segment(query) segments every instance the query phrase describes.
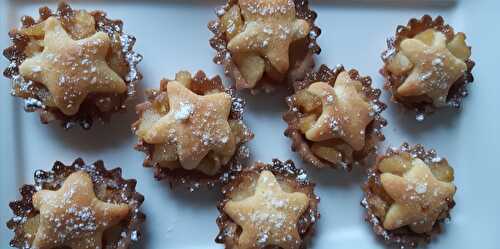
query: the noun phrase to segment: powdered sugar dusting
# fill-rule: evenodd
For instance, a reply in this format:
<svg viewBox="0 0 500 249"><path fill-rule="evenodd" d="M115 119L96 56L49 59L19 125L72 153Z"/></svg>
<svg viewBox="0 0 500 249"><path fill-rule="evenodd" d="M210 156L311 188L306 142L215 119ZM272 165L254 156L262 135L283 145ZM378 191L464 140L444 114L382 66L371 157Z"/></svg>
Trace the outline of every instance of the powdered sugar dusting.
<svg viewBox="0 0 500 249"><path fill-rule="evenodd" d="M182 102L181 101L179 110L174 114L175 119L181 121L186 120L193 112L193 105L187 102Z"/></svg>

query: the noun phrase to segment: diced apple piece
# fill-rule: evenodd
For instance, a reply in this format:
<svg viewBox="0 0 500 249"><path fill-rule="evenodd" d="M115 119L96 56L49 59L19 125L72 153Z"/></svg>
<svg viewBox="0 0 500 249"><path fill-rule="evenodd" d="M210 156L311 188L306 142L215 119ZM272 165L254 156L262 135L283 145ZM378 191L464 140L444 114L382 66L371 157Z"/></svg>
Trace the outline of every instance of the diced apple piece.
<svg viewBox="0 0 500 249"><path fill-rule="evenodd" d="M243 138L244 135L242 134L244 129L245 128L240 125L238 125L238 122L233 120L233 122L232 123L230 119L229 123L231 130L231 134L224 138L224 145L217 148L212 151L220 157L219 161L221 161L225 163L234 155L237 145Z"/></svg>
<svg viewBox="0 0 500 249"><path fill-rule="evenodd" d="M168 94L165 92L160 92L155 98L152 104L153 110L159 114L166 114L169 110L169 103Z"/></svg>
<svg viewBox="0 0 500 249"><path fill-rule="evenodd" d="M357 92L362 93L363 88L363 84L360 81L356 80L351 80L349 84L356 89ZM360 94L361 97L365 98L364 94Z"/></svg>
<svg viewBox="0 0 500 249"><path fill-rule="evenodd" d="M240 10L239 6L235 4L222 16L221 20L223 27L224 30L229 39L231 39L237 34L241 31L243 25L243 21L241 17Z"/></svg>
<svg viewBox="0 0 500 249"><path fill-rule="evenodd" d="M283 191L290 193L292 193L296 191L297 190L295 185L291 184L287 181L286 180L282 180L278 178L278 182Z"/></svg>
<svg viewBox="0 0 500 249"><path fill-rule="evenodd" d="M378 165L378 169L383 173L390 173L398 175L402 175L403 174L412 167L410 154L406 153L401 153L399 154L384 158L380 161Z"/></svg>
<svg viewBox="0 0 500 249"><path fill-rule="evenodd" d="M296 103L301 106L304 110L306 112L310 112L316 109L317 108L321 107L322 103L320 98L312 93L306 90L302 90L297 92L294 96L296 100Z"/></svg>
<svg viewBox="0 0 500 249"><path fill-rule="evenodd" d="M433 41L434 41L435 33L437 32L439 32L434 29L427 29L426 31L422 32L415 36L415 39L417 39L423 42L428 45L432 45Z"/></svg>
<svg viewBox="0 0 500 249"><path fill-rule="evenodd" d="M37 232L39 226L40 220L40 216L38 213L38 215L28 218L26 222L23 225L23 230L26 235L31 234L31 235L35 235Z"/></svg>
<svg viewBox="0 0 500 249"><path fill-rule="evenodd" d="M331 139L323 141L319 142L316 142L315 144L326 147L331 148L333 148L342 155L342 159L345 161L349 161L353 159L353 155L354 151L352 147L346 143L341 139Z"/></svg>
<svg viewBox="0 0 500 249"><path fill-rule="evenodd" d="M51 107L55 107L58 105L55 102L55 100L52 94L47 90L47 93L42 95L41 98L42 101L45 106Z"/></svg>
<svg viewBox="0 0 500 249"><path fill-rule="evenodd" d="M86 11L76 11L73 19L70 19L70 22L63 23L65 27L72 36L76 40L82 39L90 36L96 32L95 26L95 19L91 14Z"/></svg>
<svg viewBox="0 0 500 249"><path fill-rule="evenodd" d="M353 155L354 151L352 147L349 145L345 143L342 143L335 146L335 147L342 155L344 160L347 161L352 161L353 159Z"/></svg>
<svg viewBox="0 0 500 249"><path fill-rule="evenodd" d="M180 161L153 161L154 163L158 163L158 165L160 168L164 168L172 170L180 168L182 168L182 167L179 162Z"/></svg>
<svg viewBox="0 0 500 249"><path fill-rule="evenodd" d="M413 65L409 59L402 53L399 52L389 60L388 65L388 70L392 73L396 75L402 75L413 67Z"/></svg>
<svg viewBox="0 0 500 249"><path fill-rule="evenodd" d="M266 61L265 66L266 77L267 75L268 77L276 82L281 82L284 80L286 72L281 72L274 66L268 61Z"/></svg>
<svg viewBox="0 0 500 249"><path fill-rule="evenodd" d="M196 169L207 175L212 176L218 173L220 168L220 163L219 163L213 158L213 154L211 153L209 153L200 163Z"/></svg>
<svg viewBox="0 0 500 249"><path fill-rule="evenodd" d="M146 135L150 129L161 117L159 114L150 109L149 109L145 111L144 111L141 118L139 126L136 132L136 135L142 138L146 136Z"/></svg>
<svg viewBox="0 0 500 249"><path fill-rule="evenodd" d="M450 167L447 161L443 159L439 162L435 163L430 166L431 171L435 177L439 180L447 182L452 182L454 179L454 171L452 167Z"/></svg>
<svg viewBox="0 0 500 249"><path fill-rule="evenodd" d="M43 22L36 24L26 28L24 28L19 31L20 33L31 37L42 38L44 37L45 31L44 26L45 28L45 23Z"/></svg>
<svg viewBox="0 0 500 249"><path fill-rule="evenodd" d="M165 144L156 144L154 148L153 158L152 158L154 162L169 161L176 161L177 159L176 146L177 145L173 144L163 143Z"/></svg>
<svg viewBox="0 0 500 249"><path fill-rule="evenodd" d="M43 47L44 45L43 40L36 40L32 39L27 45L24 50L24 52L27 57L31 57L43 51Z"/></svg>
<svg viewBox="0 0 500 249"><path fill-rule="evenodd" d="M107 58L109 66L119 75L124 78L125 78L129 71L129 66L122 52L122 48L121 41L120 37L118 33L114 33L111 39L111 51L108 53Z"/></svg>
<svg viewBox="0 0 500 249"><path fill-rule="evenodd" d="M342 160L342 154L334 148L330 147L323 146L315 143L311 147L311 151L317 156L332 163L336 163Z"/></svg>
<svg viewBox="0 0 500 249"><path fill-rule="evenodd" d="M305 134L309 129L313 126L317 119L317 114L314 114L314 113L307 116L303 117L299 119L299 128L301 132Z"/></svg>
<svg viewBox="0 0 500 249"><path fill-rule="evenodd" d="M175 76L176 81L177 81L186 87L189 88L189 87L191 83L192 76L191 75L188 71L178 71L180 72L176 73L176 78Z"/></svg>
<svg viewBox="0 0 500 249"><path fill-rule="evenodd" d="M237 120L229 119L228 122L231 129L231 137L232 135L235 139L237 143L238 143L250 135L247 127L241 120Z"/></svg>
<svg viewBox="0 0 500 249"><path fill-rule="evenodd" d="M458 32L455 36L447 45L447 47L453 55L462 60L464 60L468 59L471 55L471 50L467 45L465 41L466 38L464 33Z"/></svg>
<svg viewBox="0 0 500 249"><path fill-rule="evenodd" d="M225 139L227 139L224 143L224 145L213 150L214 153L210 153L207 157L209 156L213 157L217 154L217 161L216 159L217 164L226 164L231 158L235 153L236 148L238 143L245 139L245 137L249 135L248 130L244 123L240 120L229 120L228 122L231 129L231 134Z"/></svg>
<svg viewBox="0 0 500 249"><path fill-rule="evenodd" d="M387 212L389 205L383 199L376 195L373 195L369 200L370 205L373 207L373 210L378 217L384 217Z"/></svg>
<svg viewBox="0 0 500 249"><path fill-rule="evenodd" d="M254 54L248 53L242 54L234 54L234 58L240 72L247 83L246 88L253 88L260 79L262 78L265 71L265 61L259 56Z"/></svg>

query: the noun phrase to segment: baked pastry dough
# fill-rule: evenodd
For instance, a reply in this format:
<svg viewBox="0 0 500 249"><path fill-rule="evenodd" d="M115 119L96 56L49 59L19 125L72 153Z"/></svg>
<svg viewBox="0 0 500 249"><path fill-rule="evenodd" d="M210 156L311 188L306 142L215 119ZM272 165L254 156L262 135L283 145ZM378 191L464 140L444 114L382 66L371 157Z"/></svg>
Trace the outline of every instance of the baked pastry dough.
<svg viewBox="0 0 500 249"><path fill-rule="evenodd" d="M6 57L11 61L11 65L5 70L5 75L13 80L13 94L26 100L27 111L39 111L44 123L57 119L62 120L65 127L70 128L74 122L78 122L85 128L90 128L93 119L107 119L111 113L125 108L124 101L128 95L133 93L134 82L141 78L135 67L142 57L131 50L136 39L122 33L122 21L112 21L106 18L106 14L100 11L88 12L84 10L72 10L68 4L62 2L59 6L57 13L53 13L46 7L40 9L41 17L38 22L29 17L23 17L23 27L10 32L14 45L5 50Z"/></svg>
<svg viewBox="0 0 500 249"><path fill-rule="evenodd" d="M208 24L215 35L211 40L212 47L217 50L216 63L225 65L228 74L236 80L236 89L254 89L267 78L271 81L279 83L287 78L292 79L304 77L307 70L313 67L312 54L321 52L315 41L316 37L320 34L320 30L313 25L317 14L309 10L307 1L273 0L258 1L254 0L243 0L235 1L231 0L224 6L217 11L220 20Z"/></svg>
<svg viewBox="0 0 500 249"><path fill-rule="evenodd" d="M303 81L298 81L295 85L296 93L287 99L290 110L284 115L284 119L289 125L284 134L293 140L292 150L299 152L303 159L319 167L331 166L335 167L340 166L348 168L355 162L361 160L374 150L376 143L384 138L379 129L387 123L380 116L380 112L385 109L385 105L379 101L380 90L371 88L371 79L367 77L363 78L354 70L346 71L341 67L332 70L323 65L318 72L311 74Z"/></svg>
<svg viewBox="0 0 500 249"><path fill-rule="evenodd" d="M400 149L391 149L383 156L378 159L376 165L370 170L368 180L364 185L365 197L362 203L368 210L367 219L373 226L377 234L381 235L391 243L414 246L420 242L428 240L440 230L439 223L449 216L450 209L455 205L453 199L456 189L453 180L453 170L446 160L437 156L434 150L426 151L419 145L411 148L405 143Z"/></svg>
<svg viewBox="0 0 500 249"><path fill-rule="evenodd" d="M128 248L131 243L139 238L139 226L146 217L139 211L139 207L143 201L144 197L135 191L136 180L125 180L121 178L121 172L119 168L109 171L104 168L102 160L87 166L81 159L77 159L72 165L66 166L60 162L56 162L52 172L38 171L35 174L36 185L24 185L21 190L22 200L9 203L16 216L7 223L8 227L15 231L15 236L11 243L13 247L21 248L48 249L52 248L69 247L73 249L120 248Z"/></svg>
<svg viewBox="0 0 500 249"><path fill-rule="evenodd" d="M298 192L288 193L283 191L271 171L262 171L256 183L254 195L242 200L229 200L224 207L224 211L239 225L242 227L242 232L239 238L239 244L241 248L254 248L261 240L263 245L276 245L282 248L298 248L300 238L296 226L299 218L308 206L308 197L303 193Z"/></svg>
<svg viewBox="0 0 500 249"><path fill-rule="evenodd" d="M156 176L160 179L168 175L172 176L171 180L176 179L175 175L182 178L198 175L202 178L217 178L221 173L226 172L231 164L238 164L246 152L241 146L253 136L241 119L242 107L242 100L232 96L230 92L226 92L219 77L208 79L202 71L198 72L193 78L188 72L182 71L176 75L176 80L162 80L159 91L150 91L148 101L138 106L138 111L141 117L133 126L140 141L138 148L145 151L148 155L144 165L155 167L160 170ZM175 172L182 173L181 177Z"/></svg>
<svg viewBox="0 0 500 249"><path fill-rule="evenodd" d="M39 191L33 195L33 207L40 211L39 225L31 248L38 248L36 249L51 248L62 246L68 246L74 249L95 248L102 248L102 237L105 230L117 224L128 216L129 210L128 204L116 204L104 202L98 199L95 195L93 188L94 187L89 175L82 171L78 171L69 175L59 190L54 191L48 190L43 190Z"/></svg>
<svg viewBox="0 0 500 249"><path fill-rule="evenodd" d="M406 27L399 26L395 40L390 40L388 50L382 55L385 63L382 73L387 78L386 87L393 93L393 100L400 102L406 106L415 109L420 113L430 112L437 108L448 106L459 107L462 99L467 93L465 88L466 84L472 82L471 70L474 64L470 59L471 49L465 42L465 34L460 32L455 33L449 25L445 25L442 17L438 17L434 20L429 16L425 16L420 20L412 19Z"/></svg>
<svg viewBox="0 0 500 249"><path fill-rule="evenodd" d="M224 187L223 192L225 196L218 208L222 213L218 220L221 231L216 241L225 244L226 248L248 249L272 247L293 249L304 248L305 243L304 239L311 231L312 226L319 217L317 209L318 200L313 191L314 185L307 181L303 172L296 169L291 161L284 162L275 159L272 165L258 163L251 168L243 171L234 177L230 183Z"/></svg>

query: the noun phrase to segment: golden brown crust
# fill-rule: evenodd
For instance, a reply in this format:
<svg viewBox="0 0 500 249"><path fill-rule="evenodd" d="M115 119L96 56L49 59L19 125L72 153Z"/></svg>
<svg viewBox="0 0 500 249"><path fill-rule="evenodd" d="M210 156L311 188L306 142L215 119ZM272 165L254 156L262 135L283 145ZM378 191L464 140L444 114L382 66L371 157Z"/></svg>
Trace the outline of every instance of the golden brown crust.
<svg viewBox="0 0 500 249"><path fill-rule="evenodd" d="M296 15L297 18L307 21L311 27L309 34L305 38L295 42L290 45L290 67L286 76L285 82L293 82L297 80L303 79L306 73L314 67L314 62L313 55L321 53L321 49L316 40L321 33L321 29L314 24L317 17L317 13L309 8L308 0L294 0ZM209 30L215 35L210 40L210 46L216 50L216 54L213 60L216 64L223 65L225 73L235 81L234 85L239 85L238 82L246 82L227 47L229 40L225 32L222 27L220 20L223 15L233 6L239 2L236 0L228 0L226 4L218 8L216 12L218 20L211 21L208 25ZM261 84L271 79L265 75L257 84L256 88L264 88L264 90L272 90L272 86L268 86ZM251 93L257 93L252 89Z"/></svg>
<svg viewBox="0 0 500 249"><path fill-rule="evenodd" d="M152 159L155 152L155 145L146 143L141 137L135 147L136 149L145 153L146 157L143 163L144 167L152 167L154 170L154 175L157 180L167 179L172 187L176 184L187 184L192 192L203 185L212 186L218 183L226 182L232 171L239 171L246 163L249 156L249 151L245 143L253 138L253 134L247 129L241 141L237 146L235 153L228 163L222 166L220 170L217 174L211 176L203 173L197 170L186 170L181 167L174 169L169 169L161 166ZM191 79L190 90L199 95L203 95L208 92L225 92L231 96L231 108L229 116L229 120L238 121L242 121L245 103L243 100L235 95L234 91L225 89L220 77L216 76L209 79L203 71L198 71ZM161 80L159 91L153 90L146 93L147 97L147 101L137 106L136 110L139 116L139 120L132 125L132 130L138 130L140 122L146 110L163 98L161 95L166 92L169 80Z"/></svg>
<svg viewBox="0 0 500 249"><path fill-rule="evenodd" d="M51 171L37 170L34 175L35 181L35 185L24 185L20 190L21 196L20 200L8 203L15 216L7 222L8 228L14 231L15 235L9 244L13 247L20 248L26 248L26 245L30 245L34 238L33 234L26 233L24 227L28 226L29 220L40 213L34 208L32 198L34 194L41 190L56 190L60 188L66 178L74 172L81 171L88 173L92 180L97 197L103 201L128 204L131 211L126 219L124 220L116 227L109 229L117 230L105 234L103 240L103 247L108 248L124 249L129 248L133 241L137 241L140 237L140 226L145 221L145 216L139 209L144 200L143 195L135 191L136 179L131 179L127 180L122 178L121 173L121 168L115 168L108 171L104 166L103 161L97 161L92 164L86 164L82 159L78 158L70 165L64 165L62 162L56 161ZM111 235L116 233L119 236Z"/></svg>
<svg viewBox="0 0 500 249"><path fill-rule="evenodd" d="M371 77L363 77L355 70L347 71L352 79L361 82L363 86L363 93L367 99L369 99L373 108L373 119L368 125L365 131L365 145L362 150L354 151L352 160L341 162L334 164L318 157L311 150L311 141L308 140L299 128L299 119L305 115L301 110L293 97L287 97L287 103L290 109L283 115L283 119L289 124L284 134L292 140L292 151L299 153L303 160L319 168L331 167L336 168L341 167L347 170L351 169L352 165L365 159L376 150L376 145L379 141L383 141L385 138L380 129L387 125L386 121L380 114L387 106L379 99L381 92L379 89L371 88ZM345 70L343 66L338 66L333 69L327 68L329 67L323 64L317 72L311 72L307 74L304 80L300 81L296 81L293 85L295 92L305 89L314 82L326 82L333 86L339 74ZM350 147L346 142L345 144Z"/></svg>
<svg viewBox="0 0 500 249"><path fill-rule="evenodd" d="M299 219L297 226L300 237L302 241L300 248L306 248L307 241L314 234L314 226L320 217L318 207L320 199L314 192L315 183L310 183L304 171L295 167L293 161L289 160L283 162L277 159L273 159L272 164L266 164L261 162L257 162L251 167L237 173L232 176L230 181L222 188L223 198L218 204L218 208L220 212L217 222L220 231L215 240L218 243L224 244L226 249L233 249L237 245L238 237L241 232L241 228L224 212L224 208L229 200L230 202L230 197L237 189L242 182L250 180L255 180L259 177L259 173L263 171L268 171L272 172L280 183L285 183L292 188L294 192L300 192L306 194L310 201L307 209ZM265 249L280 249L277 247L273 247L269 246Z"/></svg>
<svg viewBox="0 0 500 249"><path fill-rule="evenodd" d="M393 75L388 68L388 63L390 58L399 52L399 46L402 41L407 38L413 38L418 34L428 29L432 28L444 34L449 42L455 35L455 30L449 25L444 23L443 17L439 16L434 19L430 15L425 15L419 19L412 18L405 27L401 25L396 28L396 36L387 40L388 49L382 53L382 58L385 66L379 71L385 78L385 88L391 92L393 101L401 104L407 108L415 110L419 114L433 113L436 108L431 100L419 96L413 97L402 97L397 95L396 91L401 86L405 79L405 77ZM467 85L473 82L474 79L471 73L475 63L472 59L466 59L465 62L467 69L463 77L459 78L452 86L445 101L454 108L460 108L463 98L468 95Z"/></svg>
<svg viewBox="0 0 500 249"><path fill-rule="evenodd" d="M420 159L429 165L447 160L439 157L434 149L427 150L420 144L410 147L408 143L404 143L400 148L389 148L386 153L378 158L376 163L368 171L368 180L363 184L364 197L361 204L366 210L365 221L372 225L374 233L381 238L388 244L396 245L402 248L413 248L417 246L421 243L428 243L434 237L441 233L443 224L445 220L450 219L450 212L456 203L452 200L449 200L447 210L439 216L439 218L435 223L430 232L424 233L416 233L407 226L402 227L392 230L388 230L384 228L382 220L379 216L383 215L378 207L381 203L388 205L394 202L382 186L380 177L381 173L378 169L378 165L381 160L388 157L402 153L409 153L411 157Z"/></svg>
<svg viewBox="0 0 500 249"><path fill-rule="evenodd" d="M90 129L94 120L109 120L112 113L125 110L126 98L135 94L135 86L136 82L142 79L142 75L137 71L137 64L142 60L142 56L136 53L132 50L135 42L135 37L123 33L123 24L121 20L112 20L107 18L106 13L99 11L93 11L89 14L94 18L96 31L101 31L107 34L113 42L113 46L118 46L116 51L120 51L120 60L123 60L123 65L128 68L127 72L118 72L124 74L122 77L129 90L121 94L101 93L89 94L83 102L75 115L68 116L63 113L56 107L49 107L43 103L43 95L47 93L47 89L39 82L30 81L23 79L19 72L19 65L28 58L25 52L30 40L29 36L22 33L20 29L12 29L9 33L13 45L5 49L3 53L6 58L11 62L9 66L4 72L5 77L9 78L13 81L12 90L12 95L16 96L25 100L25 110L29 112L38 112L40 116L42 123L46 123L56 120L60 120L65 128L70 128L79 123L83 129ZM71 24L76 12L65 2L61 2L55 12L47 7L41 7L39 10L40 16L38 20L28 16L22 17L22 29L29 28L46 20L50 17L55 17L59 19L66 28Z"/></svg>

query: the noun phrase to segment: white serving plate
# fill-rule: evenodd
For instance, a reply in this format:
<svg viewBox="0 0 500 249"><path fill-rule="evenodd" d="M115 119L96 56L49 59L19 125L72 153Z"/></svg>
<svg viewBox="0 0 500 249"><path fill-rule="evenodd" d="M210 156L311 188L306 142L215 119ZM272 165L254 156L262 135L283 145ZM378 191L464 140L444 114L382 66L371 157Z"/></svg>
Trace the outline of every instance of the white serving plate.
<svg viewBox="0 0 500 249"><path fill-rule="evenodd" d="M500 2L495 0L427 1L382 1L312 0L312 8L318 12L317 23L323 31L319 39L322 51L317 64L325 63L331 66L342 63L348 68L356 68L364 75L371 75L376 87L382 87L383 79L377 72L381 66L380 54L385 48L385 39L394 34L397 25L424 14L441 15L458 30L468 33L468 43L473 46L473 58L477 63L474 73L475 81L461 111L447 110L426 118L423 122L415 122L415 115L389 102L389 109L383 113L390 124L384 129L387 139L381 147L398 146L403 142L420 143L437 149L440 154L447 157L455 169L458 190L451 220L446 226L444 234L430 244L429 248L474 248L493 249L498 248L500 228L500 196L497 185L500 169L496 159L500 151L499 123L500 119L498 68L499 53L497 49L500 32L496 16L500 7ZM218 197L217 190L204 190L192 193L180 188L171 190L166 183L154 181L152 170L142 167L143 154L132 149L136 139L130 130L130 124L137 118L131 106L128 113L115 115L110 124L97 124L88 132L78 128L66 131L57 124L41 125L36 114L25 113L22 109L22 102L9 95L10 82L4 77L0 85L0 164L0 247L7 248L12 234L3 224L12 216L7 203L19 197L17 189L24 183L32 183L35 169L49 169L57 159L67 163L80 156L89 162L102 158L108 167L121 166L125 177L138 179L138 190L145 195L143 210L148 216L143 228L143 237L136 247L148 249L171 248L180 249L223 248L213 242L218 231L215 221L218 214L215 205ZM206 27L208 21L215 17L213 9L223 3L215 0L127 1L105 1L75 2L73 7L105 10L111 18L124 20L125 31L137 37L136 50L145 57L140 67L144 77L138 92L150 87L157 87L162 76L172 78L179 69L195 70L203 68L209 75L222 74L222 68L212 63L214 52L207 42L211 34ZM331 170L319 171L305 165L290 149L290 141L282 135L285 127L280 115L286 108L284 101L285 91L272 95L244 96L247 101L246 121L257 135L251 144L253 159L269 162L273 158L292 159L308 171L311 179L317 183L317 193L321 198L321 216L311 248L319 249L364 248L384 248L383 244L372 235L370 228L363 220L364 211L359 204L362 197L360 187L365 169L359 168L350 173ZM37 8L45 4L37 1L4 1L0 2L0 44L3 49L9 45L7 34L9 28L17 26L22 15L37 15ZM1 59L1 70L7 66L7 60ZM143 99L142 94L133 101L137 103ZM384 92L383 97L388 104L388 94Z"/></svg>

